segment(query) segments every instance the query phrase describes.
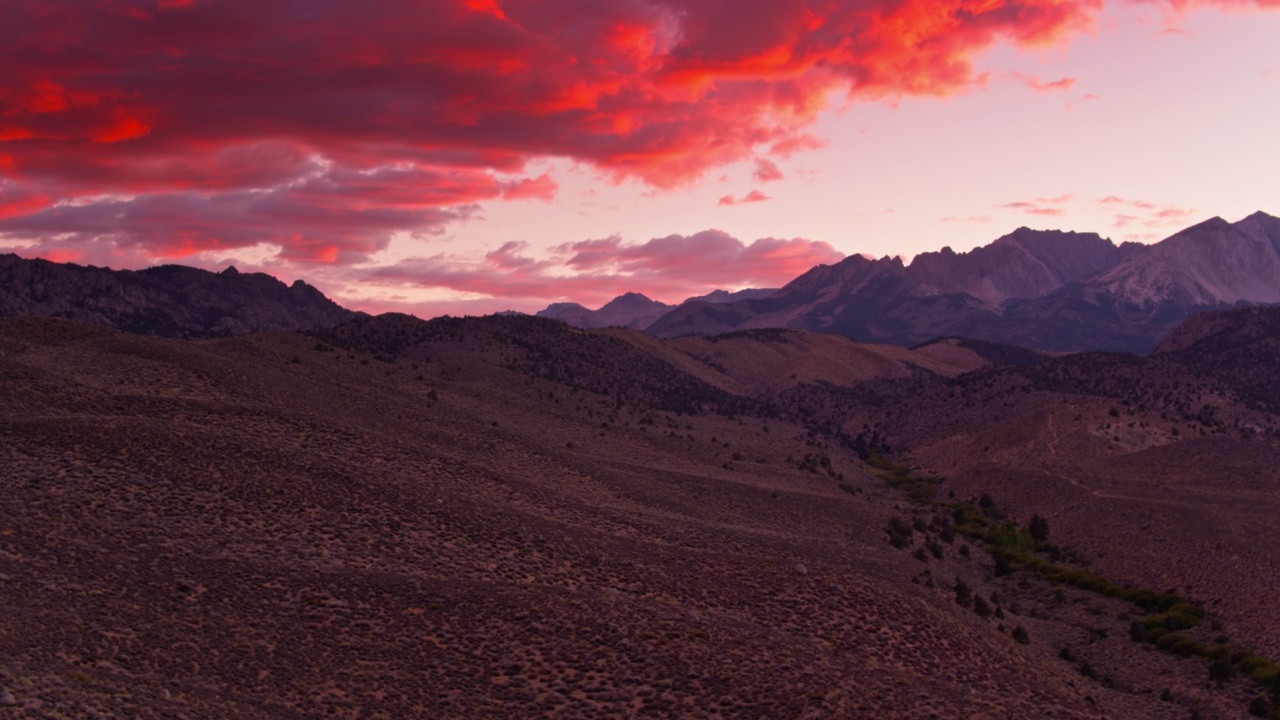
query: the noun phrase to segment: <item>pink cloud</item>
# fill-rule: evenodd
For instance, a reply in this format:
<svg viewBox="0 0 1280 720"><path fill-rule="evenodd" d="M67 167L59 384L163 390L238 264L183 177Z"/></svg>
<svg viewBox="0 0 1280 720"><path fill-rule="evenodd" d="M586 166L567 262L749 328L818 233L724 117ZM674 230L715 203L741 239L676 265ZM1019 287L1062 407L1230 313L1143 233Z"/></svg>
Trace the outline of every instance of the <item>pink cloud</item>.
<svg viewBox="0 0 1280 720"><path fill-rule="evenodd" d="M747 244L721 231L709 230L689 236L673 235L641 243L627 242L618 236L568 243L555 247L548 258L531 258L524 243L506 243L479 260L443 255L405 260L388 267L358 272L360 283L390 287L445 289L488 296L509 304L530 307L546 303L548 298L566 298L589 305L601 304L626 291L640 291L656 299L672 302L720 288L779 286L817 264L837 262L844 256L826 243L799 239L762 238Z"/></svg>
<svg viewBox="0 0 1280 720"><path fill-rule="evenodd" d="M756 189L749 192L740 198L736 198L731 195L722 196L718 201L718 205L725 206L754 203L767 201L773 198Z"/></svg>
<svg viewBox="0 0 1280 720"><path fill-rule="evenodd" d="M1103 205L1124 205L1142 209L1151 209L1157 206L1153 203L1143 201L1126 199L1115 196L1108 196L1097 200L1098 204Z"/></svg>
<svg viewBox="0 0 1280 720"><path fill-rule="evenodd" d="M1192 208L1184 208L1168 205L1162 206L1153 202L1123 198L1118 196L1108 196L1096 200L1099 205L1113 209L1113 225L1118 228L1126 227L1137 222L1150 228L1168 227L1181 224L1189 217L1194 216L1197 211ZM1124 208L1123 213L1118 210Z"/></svg>
<svg viewBox="0 0 1280 720"><path fill-rule="evenodd" d="M784 175L777 165L772 161L766 158L757 158L755 162L755 169L753 176L758 182L769 182L784 180Z"/></svg>
<svg viewBox="0 0 1280 720"><path fill-rule="evenodd" d="M994 219L989 215L973 215L969 216L951 216L940 218L938 221L948 223L971 223L984 224L989 223Z"/></svg>
<svg viewBox="0 0 1280 720"><path fill-rule="evenodd" d="M998 207L1019 211L1025 214L1052 217L1060 217L1065 215L1067 211L1057 207L1048 207L1048 205L1065 203L1071 199L1072 195L1065 195L1053 198L1038 198L1034 201L1019 201L1002 204Z"/></svg>
<svg viewBox="0 0 1280 720"><path fill-rule="evenodd" d="M1011 76L1033 90L1040 93L1049 93L1069 90L1073 88L1077 82L1074 78L1066 77L1052 81L1045 81L1039 78L1018 72L1013 72Z"/></svg>

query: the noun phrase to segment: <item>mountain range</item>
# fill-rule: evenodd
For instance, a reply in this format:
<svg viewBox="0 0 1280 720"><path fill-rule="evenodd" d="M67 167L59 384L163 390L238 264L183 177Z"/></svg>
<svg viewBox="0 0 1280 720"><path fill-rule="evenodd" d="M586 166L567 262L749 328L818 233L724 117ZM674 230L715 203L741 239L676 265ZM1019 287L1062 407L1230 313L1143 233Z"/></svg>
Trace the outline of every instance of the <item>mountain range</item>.
<svg viewBox="0 0 1280 720"><path fill-rule="evenodd" d="M337 325L363 315L340 306L300 279L289 285L265 273L240 273L232 266L219 273L178 265L165 265L134 271L55 263L40 259L24 259L12 254L0 254L0 317L21 315L59 317L108 326L136 333L174 337L202 337L235 335L272 330L306 330Z"/></svg>
<svg viewBox="0 0 1280 720"><path fill-rule="evenodd" d="M677 308L678 306L655 301L640 293L629 292L614 299L597 310L591 310L577 303L566 302L554 303L535 315L560 320L573 326L583 328L626 327L634 329L644 329ZM767 297L775 293L777 289L747 289L738 291L717 290L705 295L687 299L680 305L697 302L717 304Z"/></svg>
<svg viewBox="0 0 1280 720"><path fill-rule="evenodd" d="M833 333L860 342L913 346L943 337L960 337L1046 351L1108 350L1150 353L1177 324L1197 313L1245 304L1280 304L1280 219L1259 211L1233 224L1216 217L1181 231L1154 245L1116 244L1096 234L1019 229L986 245L961 254L947 248L919 255L908 264L900 258L853 255L837 263L816 266L779 289L718 290L671 306L632 291L594 311L576 303L556 303L536 314L582 328L626 327L664 338L688 335L710 336L741 330L776 328ZM104 324L130 331L172 337L222 336L269 330L312 330L332 327L361 315L338 305L301 280L288 285L262 273L239 273L233 267L217 273L169 264L140 271L119 271L0 255L0 315L44 315Z"/></svg>
<svg viewBox="0 0 1280 720"><path fill-rule="evenodd" d="M960 336L1053 351L1114 350L1149 353L1176 324L1198 312L1246 303L1280 303L1280 220L1260 211L1234 224L1215 217L1150 246L1128 242L1118 245L1093 233L1032 230L1024 227L970 252L956 253L948 247L916 256L908 265L899 258L872 259L857 254L835 264L817 266L776 291L752 290L692 298L672 308L630 292L594 312L575 304L556 304L539 313L581 327L626 326L658 336L712 335L744 329L787 328L836 333L861 341L910 346L939 337Z"/></svg>

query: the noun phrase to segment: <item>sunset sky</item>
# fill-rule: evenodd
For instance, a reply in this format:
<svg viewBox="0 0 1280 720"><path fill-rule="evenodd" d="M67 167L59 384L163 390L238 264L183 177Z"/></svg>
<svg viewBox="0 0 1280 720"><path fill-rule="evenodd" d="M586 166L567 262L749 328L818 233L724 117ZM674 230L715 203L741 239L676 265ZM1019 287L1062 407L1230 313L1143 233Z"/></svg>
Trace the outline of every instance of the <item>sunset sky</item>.
<svg viewBox="0 0 1280 720"><path fill-rule="evenodd" d="M1097 231L1116 240L1154 241L1215 214L1233 221L1256 210L1280 212L1280 0L667 0L280 0L6 0L0 7L0 252L121 268L168 263L269 272L283 280L306 279L348 307L430 315L537 309L563 299L595 307L631 289L670 303L717 288L779 286L813 265L855 253L910 256L947 245L961 252L1022 226Z"/></svg>

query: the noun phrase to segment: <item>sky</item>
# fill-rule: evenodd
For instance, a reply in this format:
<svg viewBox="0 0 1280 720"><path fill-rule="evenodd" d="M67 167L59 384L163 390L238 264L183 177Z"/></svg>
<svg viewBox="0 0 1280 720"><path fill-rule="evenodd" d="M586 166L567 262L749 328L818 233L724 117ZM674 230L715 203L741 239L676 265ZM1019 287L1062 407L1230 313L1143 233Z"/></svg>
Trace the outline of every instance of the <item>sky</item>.
<svg viewBox="0 0 1280 720"><path fill-rule="evenodd" d="M1097 232L1116 241L1154 242L1213 215L1235 220L1258 210L1280 214L1280 51L1280 0L365 0L359 4L336 0L8 0L0 6L0 252L130 270L166 263L267 272L287 282L303 278L349 308L431 315L537 310L552 302L575 301L594 308L629 290L669 303L714 290L780 286L809 268L854 254L910 257L946 246L963 252L1021 227Z"/></svg>

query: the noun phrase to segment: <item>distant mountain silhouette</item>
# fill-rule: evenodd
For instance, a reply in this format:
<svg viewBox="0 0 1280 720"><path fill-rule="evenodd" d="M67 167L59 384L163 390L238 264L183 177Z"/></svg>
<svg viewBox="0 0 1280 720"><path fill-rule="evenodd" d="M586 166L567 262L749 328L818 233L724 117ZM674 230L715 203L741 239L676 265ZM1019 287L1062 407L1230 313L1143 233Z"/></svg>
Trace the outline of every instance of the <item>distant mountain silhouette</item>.
<svg viewBox="0 0 1280 720"><path fill-rule="evenodd" d="M833 332L861 341L914 345L939 337L957 336L1053 351L1108 350L1150 352L1176 324L1200 311L1228 308L1238 303L1280 304L1280 220L1260 212L1234 224L1215 218L1187 229L1155 245L1115 244L1096 235L1021 229L986 246L961 255L948 250L920 255L908 266L897 258L870 259L855 255L835 264L815 267L769 297L721 304L685 303L646 329L657 337L721 333L741 329L775 327Z"/></svg>
<svg viewBox="0 0 1280 720"><path fill-rule="evenodd" d="M650 325L674 306L652 300L642 294L630 292L616 298L600 308L594 311L576 303L555 303L535 314L540 317L547 317L559 320L576 327L584 328L627 327L639 329Z"/></svg>
<svg viewBox="0 0 1280 720"><path fill-rule="evenodd" d="M738 291L715 290L709 294L688 299L678 307L652 300L643 294L632 292L619 296L597 310L591 310L579 304L567 302L555 303L536 313L537 316L560 320L572 326L589 329L611 327L626 327L634 329L644 329L672 310L692 302L705 302L715 304L765 297L775 293L777 289L747 289Z"/></svg>
<svg viewBox="0 0 1280 720"><path fill-rule="evenodd" d="M273 330L308 330L335 326L362 315L337 305L318 290L299 279L289 286L266 273L241 273L232 267L218 273L177 265L158 266L139 271L120 270L58 263L0 254L0 317L17 315L59 317L110 326L135 333L172 337L222 336Z"/></svg>

